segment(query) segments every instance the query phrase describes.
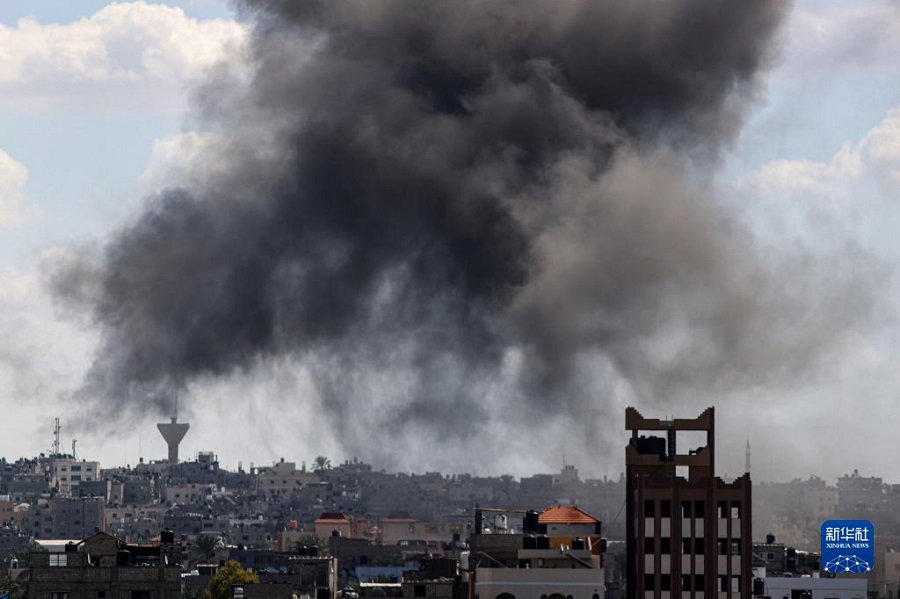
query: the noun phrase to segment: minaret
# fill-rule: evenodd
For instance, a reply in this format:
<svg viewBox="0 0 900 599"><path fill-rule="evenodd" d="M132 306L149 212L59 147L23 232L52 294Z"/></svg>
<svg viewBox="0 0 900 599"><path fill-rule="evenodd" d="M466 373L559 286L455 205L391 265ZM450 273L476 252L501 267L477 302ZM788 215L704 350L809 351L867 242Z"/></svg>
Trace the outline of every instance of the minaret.
<svg viewBox="0 0 900 599"><path fill-rule="evenodd" d="M178 448L181 441L189 429L189 423L177 423L177 394L175 397L175 409L170 423L160 423L156 425L162 435L168 446L168 463L173 464L178 463Z"/></svg>

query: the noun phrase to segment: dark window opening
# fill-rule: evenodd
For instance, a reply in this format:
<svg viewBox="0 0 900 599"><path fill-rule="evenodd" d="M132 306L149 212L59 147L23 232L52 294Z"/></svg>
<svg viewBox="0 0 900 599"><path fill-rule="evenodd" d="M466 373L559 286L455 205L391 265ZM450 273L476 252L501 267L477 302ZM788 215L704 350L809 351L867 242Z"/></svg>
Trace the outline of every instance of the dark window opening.
<svg viewBox="0 0 900 599"><path fill-rule="evenodd" d="M695 549L694 553L697 555L703 555L705 552L705 543L703 538L694 538L695 544Z"/></svg>
<svg viewBox="0 0 900 599"><path fill-rule="evenodd" d="M727 502L723 501L719 501L717 506L718 510L718 517L723 519L728 517Z"/></svg>

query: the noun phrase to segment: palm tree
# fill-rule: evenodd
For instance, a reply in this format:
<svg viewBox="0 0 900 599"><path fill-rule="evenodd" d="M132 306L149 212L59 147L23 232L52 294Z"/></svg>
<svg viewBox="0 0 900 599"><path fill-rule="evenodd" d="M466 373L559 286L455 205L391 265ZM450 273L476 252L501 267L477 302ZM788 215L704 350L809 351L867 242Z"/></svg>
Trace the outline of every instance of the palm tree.
<svg viewBox="0 0 900 599"><path fill-rule="evenodd" d="M220 545L220 539L209 535L199 535L191 546L192 562L195 563L208 562L216 558Z"/></svg>
<svg viewBox="0 0 900 599"><path fill-rule="evenodd" d="M320 455L315 458L314 462L315 466L315 470L328 470L331 466L331 462L327 457Z"/></svg>

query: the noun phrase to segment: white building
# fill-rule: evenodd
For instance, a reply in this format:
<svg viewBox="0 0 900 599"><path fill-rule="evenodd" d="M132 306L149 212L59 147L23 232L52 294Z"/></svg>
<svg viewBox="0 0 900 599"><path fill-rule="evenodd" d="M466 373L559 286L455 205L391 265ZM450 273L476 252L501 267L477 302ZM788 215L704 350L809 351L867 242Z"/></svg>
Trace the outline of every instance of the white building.
<svg viewBox="0 0 900 599"><path fill-rule="evenodd" d="M99 462L93 461L79 461L69 458L59 458L53 460L51 470L51 487L58 489L59 494L63 496L71 496L82 482L97 481L100 470Z"/></svg>
<svg viewBox="0 0 900 599"><path fill-rule="evenodd" d="M867 599L867 579L863 577L839 577L831 578L809 577L764 577L759 578L763 585L763 596L773 599Z"/></svg>

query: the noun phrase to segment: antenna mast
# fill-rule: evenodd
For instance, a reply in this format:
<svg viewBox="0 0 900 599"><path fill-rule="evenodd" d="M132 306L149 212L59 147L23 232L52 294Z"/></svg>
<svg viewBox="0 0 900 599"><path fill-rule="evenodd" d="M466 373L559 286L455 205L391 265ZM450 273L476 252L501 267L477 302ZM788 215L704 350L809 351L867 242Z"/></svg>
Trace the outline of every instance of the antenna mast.
<svg viewBox="0 0 900 599"><path fill-rule="evenodd" d="M61 431L60 420L57 416L55 419L54 434L53 455L59 455L60 449L60 429Z"/></svg>

